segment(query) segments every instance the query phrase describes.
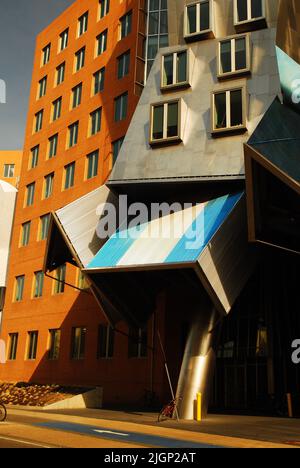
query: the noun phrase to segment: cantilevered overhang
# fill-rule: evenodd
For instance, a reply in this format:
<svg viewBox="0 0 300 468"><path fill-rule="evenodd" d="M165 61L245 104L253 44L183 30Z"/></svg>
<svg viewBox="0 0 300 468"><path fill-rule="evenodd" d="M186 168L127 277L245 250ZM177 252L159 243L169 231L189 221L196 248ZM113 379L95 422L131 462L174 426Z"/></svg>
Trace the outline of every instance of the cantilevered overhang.
<svg viewBox="0 0 300 468"><path fill-rule="evenodd" d="M117 199L107 187L103 186L95 190L56 211L51 213L51 218L44 267L45 274L48 274L65 263L70 263L75 265L82 269L87 266L107 240L105 237L98 236L97 228L101 219L105 214L108 205L115 207L117 212ZM110 302L94 283L91 282L90 289L110 323L114 324L119 321L121 317L118 312Z"/></svg>
<svg viewBox="0 0 300 468"><path fill-rule="evenodd" d="M199 292L204 288L220 314L227 314L244 286L252 271L255 261L255 256L247 241L247 229L245 203L245 198L243 192L225 196L157 218L134 227L121 227L107 242L84 270L105 294L128 322L144 323L154 310L156 294L171 280L174 284L184 278L193 286L198 285Z"/></svg>
<svg viewBox="0 0 300 468"><path fill-rule="evenodd" d="M300 138L299 134L300 122L300 115L297 110L281 103L277 98L271 106L249 141L245 148L245 163L248 221L249 240L267 244L287 250L300 253Z"/></svg>

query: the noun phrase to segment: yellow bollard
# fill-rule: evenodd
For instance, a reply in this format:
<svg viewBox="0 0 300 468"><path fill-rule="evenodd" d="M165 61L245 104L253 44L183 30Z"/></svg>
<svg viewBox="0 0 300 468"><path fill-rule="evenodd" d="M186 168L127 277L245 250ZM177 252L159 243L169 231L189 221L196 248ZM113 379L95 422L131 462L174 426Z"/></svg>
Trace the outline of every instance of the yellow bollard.
<svg viewBox="0 0 300 468"><path fill-rule="evenodd" d="M197 420L198 422L202 421L202 395L201 393L197 393Z"/></svg>

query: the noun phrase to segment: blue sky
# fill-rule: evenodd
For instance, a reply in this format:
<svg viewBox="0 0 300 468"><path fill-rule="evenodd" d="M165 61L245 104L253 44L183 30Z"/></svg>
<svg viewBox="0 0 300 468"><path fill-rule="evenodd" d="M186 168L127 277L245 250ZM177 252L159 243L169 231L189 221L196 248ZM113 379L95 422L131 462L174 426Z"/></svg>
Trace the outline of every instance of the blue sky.
<svg viewBox="0 0 300 468"><path fill-rule="evenodd" d="M0 0L0 80L4 80L6 84L6 104L0 103L0 150L23 149L28 99L30 87L36 36L43 29L58 15L74 1L71 0ZM0 102L1 100L1 88L0 90Z"/></svg>

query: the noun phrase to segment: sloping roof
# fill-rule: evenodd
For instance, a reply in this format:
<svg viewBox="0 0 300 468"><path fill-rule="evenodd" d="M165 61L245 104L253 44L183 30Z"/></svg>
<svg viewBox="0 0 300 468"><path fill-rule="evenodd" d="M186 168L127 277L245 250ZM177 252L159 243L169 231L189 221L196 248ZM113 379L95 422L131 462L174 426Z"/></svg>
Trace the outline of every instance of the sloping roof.
<svg viewBox="0 0 300 468"><path fill-rule="evenodd" d="M258 126L256 130L248 142L248 146L254 149L257 154L257 159L264 159L272 165L272 170L275 176L277 171L277 173L283 173L298 184L300 184L300 115L297 111L290 107L280 103L279 99L275 99Z"/></svg>

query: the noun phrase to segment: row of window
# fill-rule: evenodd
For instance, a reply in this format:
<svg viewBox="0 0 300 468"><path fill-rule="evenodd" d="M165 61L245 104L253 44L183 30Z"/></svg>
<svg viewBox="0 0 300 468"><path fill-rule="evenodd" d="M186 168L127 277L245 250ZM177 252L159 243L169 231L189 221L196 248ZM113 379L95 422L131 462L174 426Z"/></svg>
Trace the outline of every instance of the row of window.
<svg viewBox="0 0 300 468"><path fill-rule="evenodd" d="M128 92L126 92L114 99L114 121L119 122L127 118L128 98ZM93 136L100 131L101 123L101 113L102 109L98 108L90 114L90 123L88 133L89 136ZM69 131L69 136L67 142L67 148L70 148L77 144L78 138L78 132L79 122L75 122L68 127ZM53 102L52 105L51 121L53 122L57 120L61 117L62 109L62 96ZM77 107L81 104L82 90L82 82L72 90L72 104L73 108ZM41 131L43 127L44 114L44 110L42 109L35 114L34 125L34 132L37 133Z"/></svg>
<svg viewBox="0 0 300 468"><path fill-rule="evenodd" d="M117 57L117 77L119 80L123 78L129 74L130 68L130 51L126 51L126 52ZM92 95L95 95L104 90L105 66L93 74ZM58 86L63 83L65 79L66 69L66 63L62 62L56 69L55 80L55 85ZM48 77L47 75L38 81L37 99L39 99L45 96L47 92ZM84 66L85 58L85 48L82 48L76 55L76 64L75 68L77 72ZM72 90L72 94L76 90L76 86ZM72 107L72 97L71 100L71 109L74 105ZM101 53L105 51L101 48ZM78 86L82 86L82 82ZM107 43L103 43L104 45Z"/></svg>
<svg viewBox="0 0 300 468"><path fill-rule="evenodd" d="M109 326L100 324L98 328L97 347L97 359L106 359L113 358L115 345L115 331ZM128 358L147 358L147 329L142 329L130 328L128 338ZM83 360L85 356L87 341L87 327L73 327L71 333L70 359L75 360ZM61 345L61 329L50 329L48 332L47 355L48 360L58 360L60 355ZM35 360L37 356L39 331L28 331L25 355L25 360ZM10 333L9 338L7 359L14 362L17 358L19 337L19 333Z"/></svg>
<svg viewBox="0 0 300 468"><path fill-rule="evenodd" d="M132 11L130 11L120 18L119 23L119 28L118 39L120 40L124 38L129 35L132 29ZM81 15L78 19L77 33L77 37L81 37L85 33L87 32L88 28L89 13L88 11ZM63 51L68 47L69 39L69 28L66 28L59 36L59 40L58 53ZM101 19L109 13L110 4L109 0L99 0L99 19ZM51 55L51 42L43 48L42 53L41 62L41 66L44 66L49 63ZM105 46L106 50L107 38L107 29L97 37L97 50L101 49Z"/></svg>
<svg viewBox="0 0 300 468"><path fill-rule="evenodd" d="M98 175L99 165L99 150L95 150L86 156L86 166L84 180L90 180ZM64 166L62 182L62 190L67 190L73 187L75 183L75 178L76 162L74 161ZM55 173L52 172L44 176L42 194L42 199L46 199L50 198L53 192ZM32 182L26 186L24 202L24 207L31 207L34 203L36 186L36 182ZM112 143L112 153L113 165L117 158L124 140L124 137L123 137ZM49 158L53 158L56 154L57 150L57 135L53 138L50 139L49 148ZM33 168L37 166L39 157L39 146L32 149L31 156L30 167ZM97 119L95 124L97 126Z"/></svg>
<svg viewBox="0 0 300 468"><path fill-rule="evenodd" d="M52 282L52 295L62 294L65 290L66 272L67 270L66 263L55 270L54 275ZM33 299L39 298L43 296L44 278L44 274L41 270L36 272L34 272L32 284L31 297ZM21 302L24 298L25 275L20 275L15 278L14 294L13 297L14 302ZM86 278L82 272L79 269L78 271L76 283L76 287L81 290L85 290L89 288L89 284L86 279ZM27 236L29 240L29 235L27 229L22 231L21 240L22 239ZM25 223L26 227L29 223Z"/></svg>
<svg viewBox="0 0 300 468"><path fill-rule="evenodd" d="M212 104L211 108L212 122L212 134L216 134L231 130L240 130L245 129L246 122L245 113L246 98L245 89L242 87L230 87L225 90L219 90L212 93ZM230 77L239 76L251 73L250 52L250 38L249 34L241 34L219 40L217 45L218 59L218 78L221 79ZM176 142L181 141L181 100L177 99L151 105L150 145L166 142ZM190 87L189 68L189 53L188 49L162 55L161 78L161 91L165 93L169 90L176 88Z"/></svg>
<svg viewBox="0 0 300 468"><path fill-rule="evenodd" d="M13 178L15 173L15 164L4 164L3 169L3 178Z"/></svg>
<svg viewBox="0 0 300 468"><path fill-rule="evenodd" d="M213 33L213 0L202 0L195 3L190 4L185 7L184 24L184 36L187 41L192 40L197 40L202 37L206 38L209 33ZM253 27L253 23L258 23L265 19L265 0L234 0L234 25L239 33L241 29L245 30Z"/></svg>
<svg viewBox="0 0 300 468"><path fill-rule="evenodd" d="M49 213L46 214L41 216L40 215L39 221L37 239L37 241L42 241L47 239L49 230L50 222L50 217L51 217ZM28 245L30 241L30 235L32 223L31 221L26 221L28 222L23 223L21 227L20 235L19 244L20 247L24 247Z"/></svg>

